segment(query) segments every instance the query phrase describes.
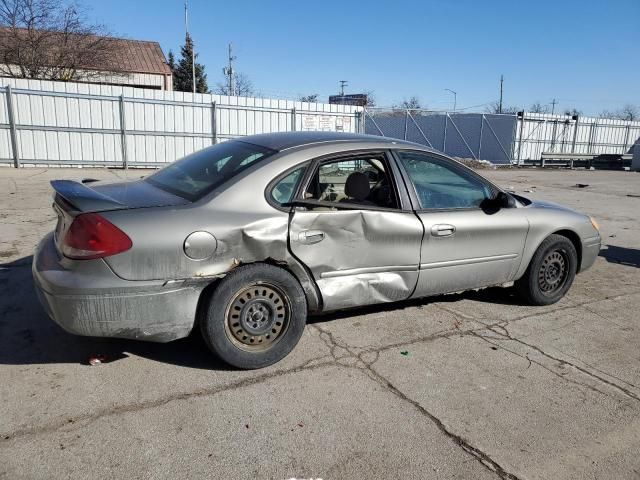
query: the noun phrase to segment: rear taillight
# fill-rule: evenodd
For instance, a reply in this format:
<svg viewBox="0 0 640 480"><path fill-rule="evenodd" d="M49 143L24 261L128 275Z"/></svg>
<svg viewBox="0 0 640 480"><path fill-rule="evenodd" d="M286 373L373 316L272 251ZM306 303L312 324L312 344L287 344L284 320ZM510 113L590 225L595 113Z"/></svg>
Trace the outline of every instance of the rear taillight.
<svg viewBox="0 0 640 480"><path fill-rule="evenodd" d="M64 237L61 247L62 253L67 257L74 259L95 259L114 255L129 250L132 246L131 239L120 229L98 214L94 213L89 213L76 216Z"/></svg>

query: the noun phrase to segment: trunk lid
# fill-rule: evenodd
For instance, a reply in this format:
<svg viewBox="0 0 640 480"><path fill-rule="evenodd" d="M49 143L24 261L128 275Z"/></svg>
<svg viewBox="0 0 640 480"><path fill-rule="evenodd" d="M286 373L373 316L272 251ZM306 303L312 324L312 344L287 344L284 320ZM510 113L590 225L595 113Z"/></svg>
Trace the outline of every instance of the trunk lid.
<svg viewBox="0 0 640 480"><path fill-rule="evenodd" d="M55 243L60 251L60 242L65 236L75 217L82 213L92 213L118 210L182 205L190 203L188 200L164 191L142 180L100 184L92 182L86 183L69 180L53 180L51 184L55 192L53 208L58 218L54 234Z"/></svg>

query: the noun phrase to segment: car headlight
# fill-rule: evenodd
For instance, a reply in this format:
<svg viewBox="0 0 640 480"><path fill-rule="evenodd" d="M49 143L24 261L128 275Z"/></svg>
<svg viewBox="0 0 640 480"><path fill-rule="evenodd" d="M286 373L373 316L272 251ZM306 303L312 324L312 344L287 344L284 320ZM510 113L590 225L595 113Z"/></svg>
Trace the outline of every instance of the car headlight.
<svg viewBox="0 0 640 480"><path fill-rule="evenodd" d="M594 218L593 217L589 217L592 225L599 233L600 231L600 229L598 224Z"/></svg>

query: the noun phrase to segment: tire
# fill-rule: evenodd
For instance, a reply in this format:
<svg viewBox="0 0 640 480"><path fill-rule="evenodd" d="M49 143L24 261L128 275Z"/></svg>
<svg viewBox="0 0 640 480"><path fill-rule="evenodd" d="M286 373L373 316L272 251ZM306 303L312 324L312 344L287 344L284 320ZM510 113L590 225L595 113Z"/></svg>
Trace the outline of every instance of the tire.
<svg viewBox="0 0 640 480"><path fill-rule="evenodd" d="M211 351L226 363L241 369L253 369L262 368L274 364L291 352L300 339L306 325L307 307L305 295L298 281L285 270L268 264L252 264L239 267L221 280L212 295L204 318L201 324L201 331L204 339Z"/></svg>
<svg viewBox="0 0 640 480"><path fill-rule="evenodd" d="M564 236L552 234L543 241L536 251L524 275L515 284L516 288L525 301L532 305L542 306L556 303L564 296L571 286L576 275L578 259L576 250L572 242Z"/></svg>

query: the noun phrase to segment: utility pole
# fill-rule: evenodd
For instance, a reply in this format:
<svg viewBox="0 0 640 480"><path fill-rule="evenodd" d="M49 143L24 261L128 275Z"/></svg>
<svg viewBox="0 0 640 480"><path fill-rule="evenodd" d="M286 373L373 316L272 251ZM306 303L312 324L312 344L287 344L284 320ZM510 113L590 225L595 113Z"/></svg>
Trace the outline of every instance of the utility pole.
<svg viewBox="0 0 640 480"><path fill-rule="evenodd" d="M193 93L196 93L196 84L195 63L195 50L193 40L191 37L192 59L192 87ZM188 18L188 0L185 0L185 28L186 36L189 37Z"/></svg>
<svg viewBox="0 0 640 480"><path fill-rule="evenodd" d="M233 62L237 57L233 56L232 51L232 43L229 43L228 48L228 66L223 68L223 74L228 77L228 93L231 97L236 95L235 88L235 72L233 68Z"/></svg>
<svg viewBox="0 0 640 480"><path fill-rule="evenodd" d="M555 111L555 107L558 102L555 98L551 100L552 109L551 114L553 115Z"/></svg>
<svg viewBox="0 0 640 480"><path fill-rule="evenodd" d="M339 83L340 83L341 95L342 96L344 96L344 87L348 85L348 81L344 80L340 80Z"/></svg>
<svg viewBox="0 0 640 480"><path fill-rule="evenodd" d="M502 113L503 105L503 82L504 80L503 75L501 75L500 80L500 91L499 108L499 112L497 113Z"/></svg>

